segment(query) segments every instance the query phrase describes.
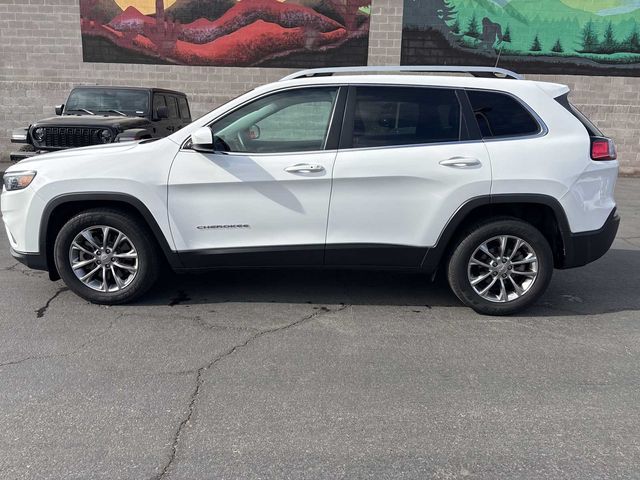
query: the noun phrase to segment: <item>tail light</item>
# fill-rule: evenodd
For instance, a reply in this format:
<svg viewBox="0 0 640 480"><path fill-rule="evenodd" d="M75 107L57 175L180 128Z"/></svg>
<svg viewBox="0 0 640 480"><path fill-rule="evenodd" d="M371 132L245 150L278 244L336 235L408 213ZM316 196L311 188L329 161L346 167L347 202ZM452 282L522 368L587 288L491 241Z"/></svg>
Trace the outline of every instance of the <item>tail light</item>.
<svg viewBox="0 0 640 480"><path fill-rule="evenodd" d="M617 155L615 145L612 139L604 137L591 137L591 156L592 160L596 161L600 161L617 160Z"/></svg>

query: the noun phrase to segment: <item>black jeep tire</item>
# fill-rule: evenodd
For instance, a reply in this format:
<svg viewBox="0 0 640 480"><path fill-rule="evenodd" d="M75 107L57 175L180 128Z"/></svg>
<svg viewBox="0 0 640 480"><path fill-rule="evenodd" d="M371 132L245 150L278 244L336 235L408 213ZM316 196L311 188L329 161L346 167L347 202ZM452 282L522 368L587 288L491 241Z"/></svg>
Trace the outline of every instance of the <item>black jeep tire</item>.
<svg viewBox="0 0 640 480"><path fill-rule="evenodd" d="M79 296L93 303L113 305L129 302L143 295L153 286L159 275L161 263L155 243L148 228L137 218L127 213L115 209L102 208L84 211L69 219L58 233L54 247L54 260L60 276L68 287ZM96 273L83 282L81 278L96 267ZM104 227L108 227L106 243L100 232L105 232ZM80 234L88 231L93 243ZM77 268L81 263L88 263L86 267ZM115 247L112 253L109 249L109 244ZM117 238L123 238L119 244ZM130 250L126 252L118 249Z"/></svg>
<svg viewBox="0 0 640 480"><path fill-rule="evenodd" d="M552 277L554 266L553 254L548 241L540 231L530 224L518 219L509 217L502 217L480 223L471 228L459 238L448 261L447 276L450 287L462 302L479 313L487 315L509 315L523 310L535 302L546 290ZM515 251L519 240L525 242ZM501 247L504 238L506 238L505 247ZM483 246L487 249L488 253L483 250ZM472 285L472 281L480 283Z"/></svg>

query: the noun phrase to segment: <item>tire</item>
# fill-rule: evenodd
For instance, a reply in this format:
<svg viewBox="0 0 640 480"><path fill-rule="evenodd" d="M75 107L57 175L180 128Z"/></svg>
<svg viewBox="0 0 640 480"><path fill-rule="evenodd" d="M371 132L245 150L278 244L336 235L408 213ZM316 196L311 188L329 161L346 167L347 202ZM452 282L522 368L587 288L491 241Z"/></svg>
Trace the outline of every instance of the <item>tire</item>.
<svg viewBox="0 0 640 480"><path fill-rule="evenodd" d="M60 276L68 287L79 296L93 303L111 305L126 303L140 297L150 289L158 278L161 262L150 232L137 218L118 210L101 208L85 211L73 217L62 227L57 236L54 247L54 260ZM103 242L105 231L107 236L107 243ZM90 277L85 276L96 270Z"/></svg>
<svg viewBox="0 0 640 480"><path fill-rule="evenodd" d="M535 302L546 291L552 276L554 267L553 254L548 242L541 232L530 224L515 218L504 217L478 224L469 230L456 243L447 265L447 276L450 287L459 299L466 305L479 313L487 315L509 315L523 310ZM504 256L499 254L504 247Z"/></svg>

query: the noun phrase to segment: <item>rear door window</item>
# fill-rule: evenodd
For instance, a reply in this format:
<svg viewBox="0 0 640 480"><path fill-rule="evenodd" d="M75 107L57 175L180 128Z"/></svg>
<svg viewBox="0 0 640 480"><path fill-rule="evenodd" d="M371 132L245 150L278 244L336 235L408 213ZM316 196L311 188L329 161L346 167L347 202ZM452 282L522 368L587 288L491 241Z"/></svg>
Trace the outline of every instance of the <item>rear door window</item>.
<svg viewBox="0 0 640 480"><path fill-rule="evenodd" d="M460 140L461 122L460 106L454 90L417 87L398 87L358 86L356 92L356 96L353 125L352 148L391 146L435 143L456 141Z"/></svg>
<svg viewBox="0 0 640 480"><path fill-rule="evenodd" d="M179 108L180 112L180 117L183 119L187 119L187 120L191 118L191 116L187 100L183 97L178 97Z"/></svg>
<svg viewBox="0 0 640 480"><path fill-rule="evenodd" d="M539 124L528 110L517 100L509 95L497 92L468 90L467 93L483 138L517 137L538 134L541 129Z"/></svg>
<svg viewBox="0 0 640 480"><path fill-rule="evenodd" d="M166 103L165 96L163 95L155 94L153 98L153 109L154 119L158 108L161 107L167 106Z"/></svg>
<svg viewBox="0 0 640 480"><path fill-rule="evenodd" d="M180 117L179 113L177 100L176 97L172 96L167 96L167 101L169 113L169 118L174 119L179 119Z"/></svg>

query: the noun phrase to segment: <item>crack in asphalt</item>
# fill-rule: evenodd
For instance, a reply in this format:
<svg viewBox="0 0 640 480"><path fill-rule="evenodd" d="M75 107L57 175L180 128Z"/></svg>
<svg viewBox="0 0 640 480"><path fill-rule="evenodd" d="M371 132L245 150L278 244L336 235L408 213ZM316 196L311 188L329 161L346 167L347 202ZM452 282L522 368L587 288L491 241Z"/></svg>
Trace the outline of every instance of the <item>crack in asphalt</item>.
<svg viewBox="0 0 640 480"><path fill-rule="evenodd" d="M226 325L215 323L208 323L202 315L191 315L175 314L170 318L185 320L191 322L196 327L205 330L219 330L243 332L258 332L261 331L257 328L245 326ZM138 314L134 312L126 312L121 315L129 317L138 318ZM189 372L193 372L195 370L189 370Z"/></svg>
<svg viewBox="0 0 640 480"><path fill-rule="evenodd" d="M123 315L121 314L110 321L108 326L102 331L85 342L81 344L75 349L69 352L44 355L40 355L25 357L21 359L0 363L0 368L7 366L17 365L32 360L40 360L54 358L65 358L74 355L78 353L105 335Z"/></svg>
<svg viewBox="0 0 640 480"><path fill-rule="evenodd" d="M44 306L41 307L36 310L35 311L37 315L37 318L43 318L46 313L48 309L51 304L58 296L64 292L70 290L66 287L62 287L56 291L53 296L48 299Z"/></svg>
<svg viewBox="0 0 640 480"><path fill-rule="evenodd" d="M154 476L152 480L160 480L165 478L173 464L176 458L179 445L183 431L191 419L195 410L195 405L203 385L204 381L204 374L218 363L243 348L257 340L263 336L279 332L293 328L318 317L325 313L337 313L349 307L349 305L342 304L339 308L332 310L323 306L316 311L289 324L260 331L249 337L243 342L233 346L217 356L207 364L195 370L180 372L183 373L196 373L195 386L189 398L189 402L186 416L179 424L173 438L172 448L169 458L158 475Z"/></svg>
<svg viewBox="0 0 640 480"><path fill-rule="evenodd" d="M203 317L199 315L188 317L183 317L188 320L191 320L196 326L206 330L220 330L254 332L259 332L259 329L254 328L250 327L243 327L235 326L223 325L212 323L208 323Z"/></svg>
<svg viewBox="0 0 640 480"><path fill-rule="evenodd" d="M32 270L27 268L19 269L20 263L15 264L8 267L4 267L0 270L10 272L16 272L28 277L42 277L45 272L37 270Z"/></svg>

